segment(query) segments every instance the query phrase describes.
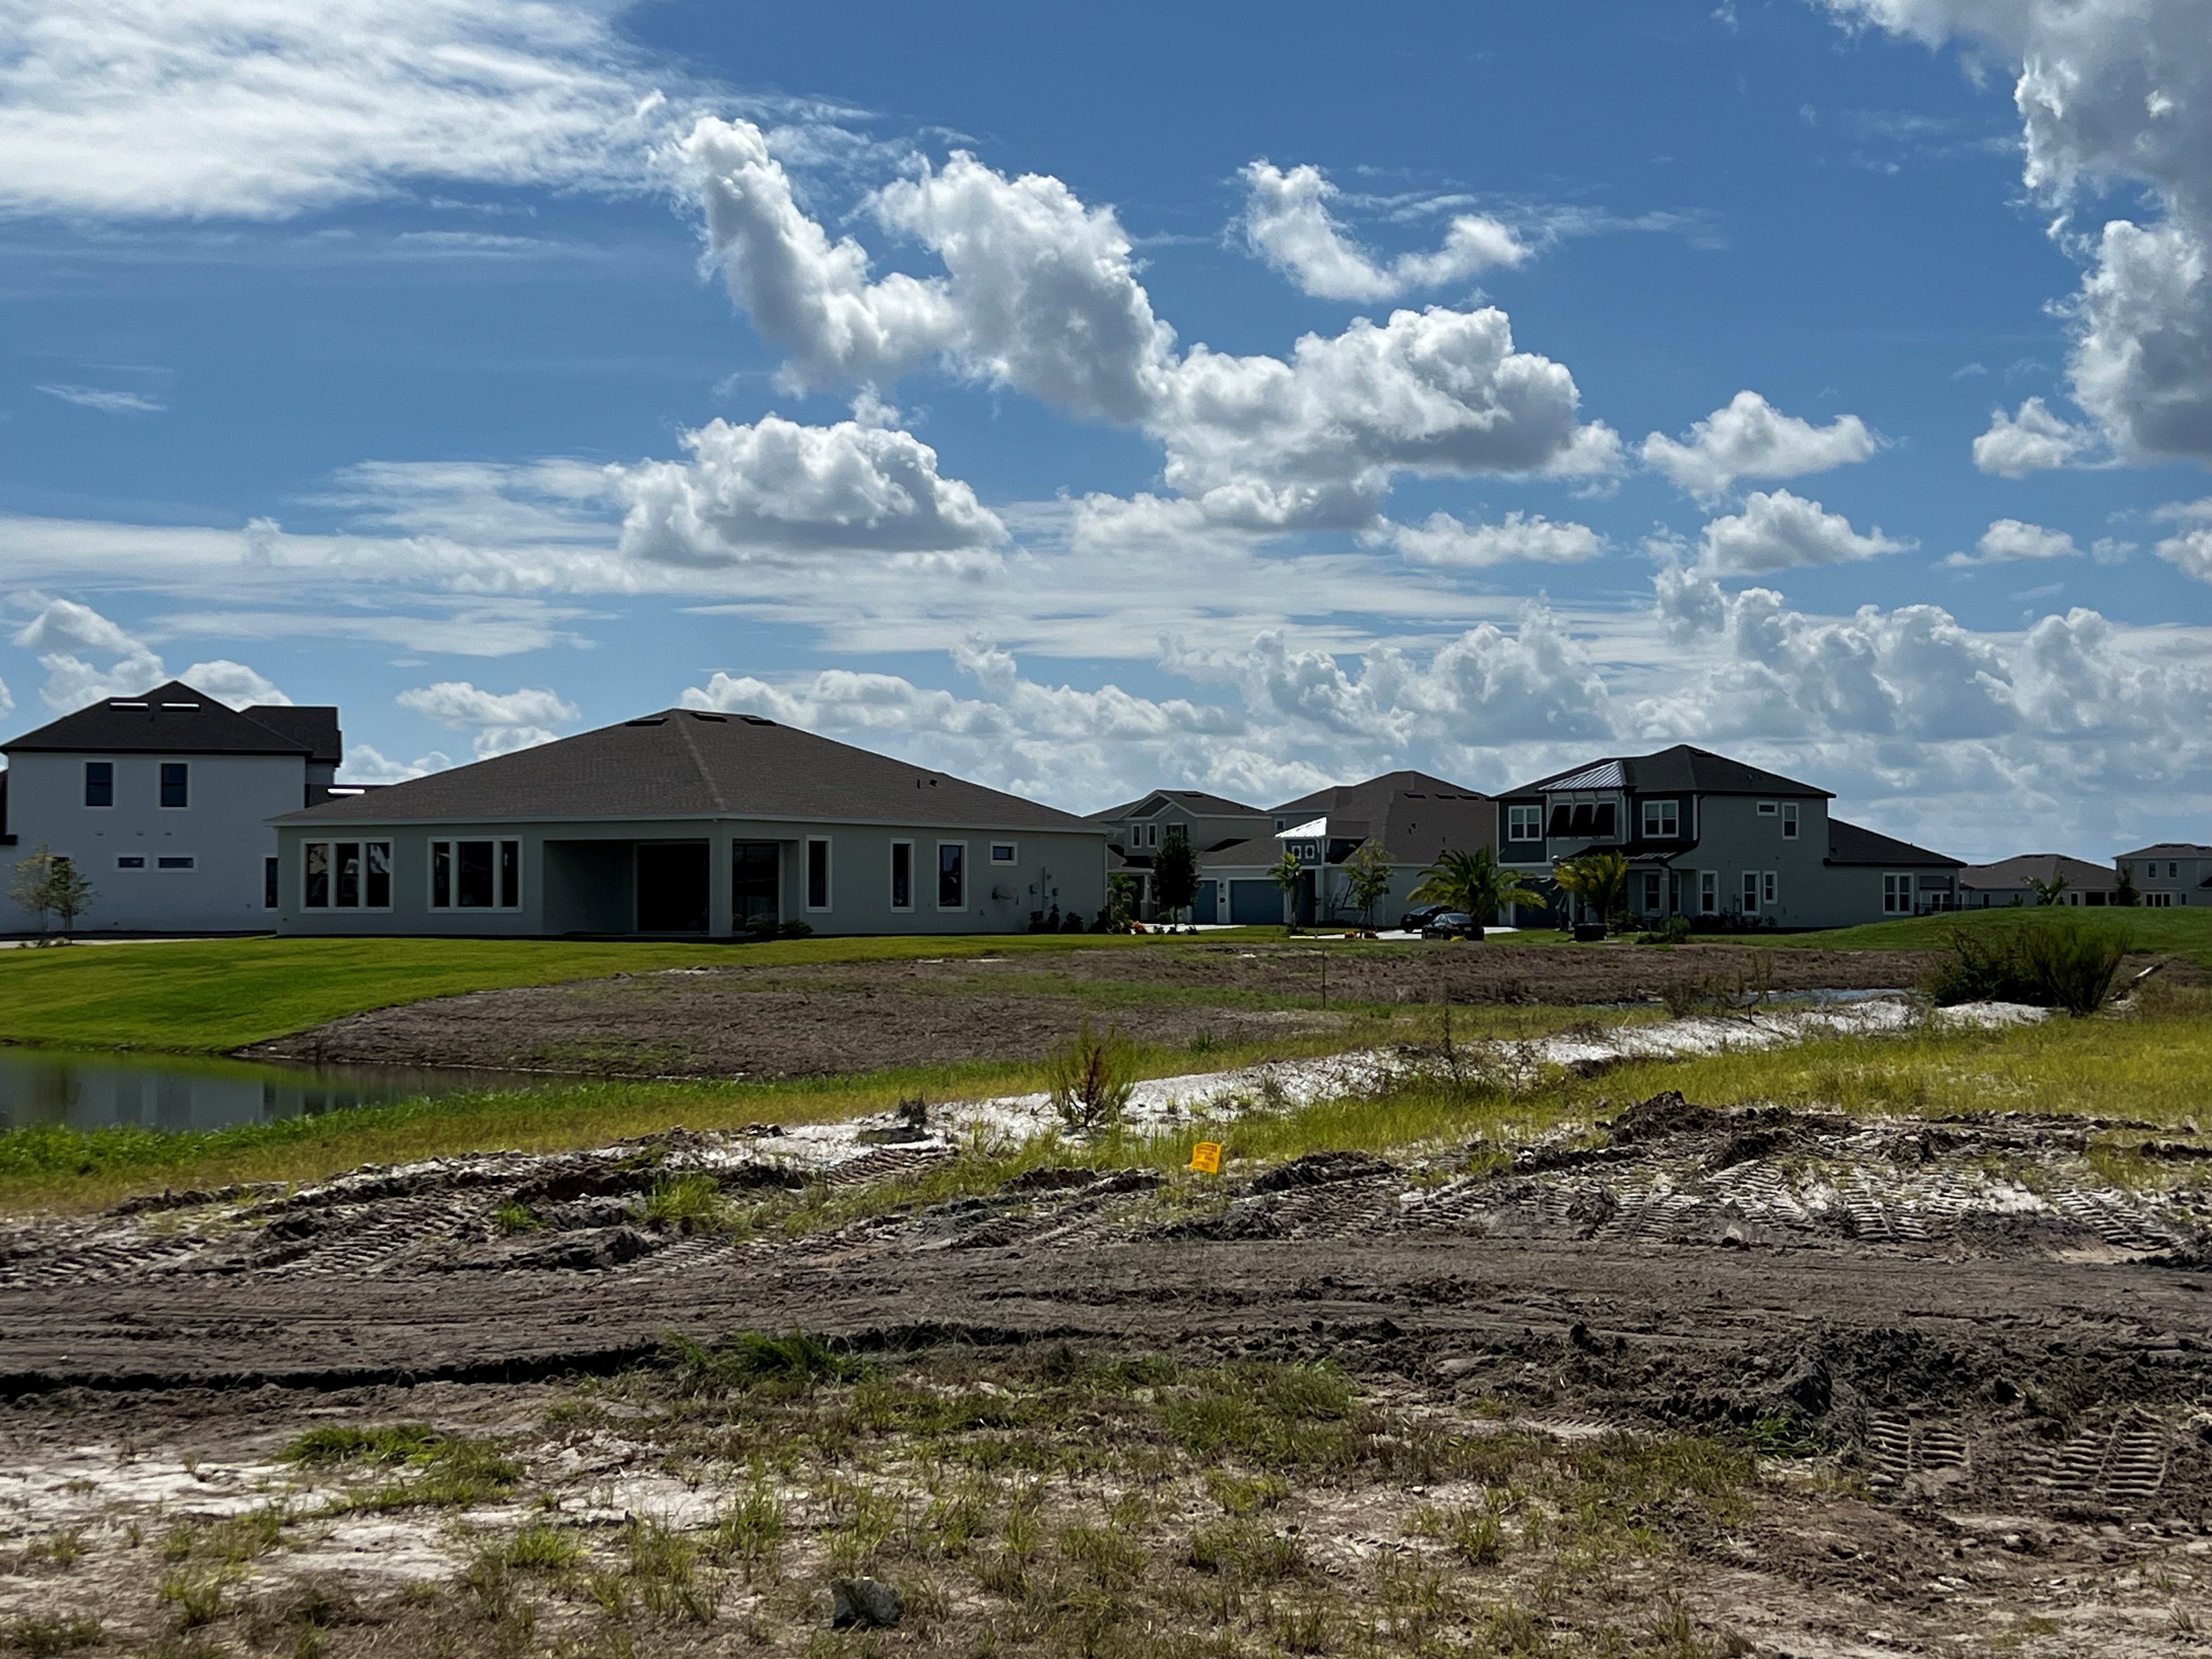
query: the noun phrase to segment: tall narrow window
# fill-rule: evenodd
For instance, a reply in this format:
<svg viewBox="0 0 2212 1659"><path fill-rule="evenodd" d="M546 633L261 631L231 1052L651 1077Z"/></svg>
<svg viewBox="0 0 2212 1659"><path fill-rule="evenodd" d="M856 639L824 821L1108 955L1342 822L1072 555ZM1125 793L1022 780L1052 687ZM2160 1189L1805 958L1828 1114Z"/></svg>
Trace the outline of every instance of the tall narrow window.
<svg viewBox="0 0 2212 1659"><path fill-rule="evenodd" d="M264 908L273 909L278 908L280 894L280 860L277 857L270 856L264 859Z"/></svg>
<svg viewBox="0 0 2212 1659"><path fill-rule="evenodd" d="M1643 909L1647 915L1660 912L1662 895L1662 878L1658 872L1646 872L1643 878L1644 897Z"/></svg>
<svg viewBox="0 0 2212 1659"><path fill-rule="evenodd" d="M1746 914L1756 913L1759 907L1759 883L1758 872L1745 871L1742 878L1742 908Z"/></svg>
<svg viewBox="0 0 2212 1659"><path fill-rule="evenodd" d="M1777 872L1768 871L1762 873L1762 904L1771 908L1777 902L1778 886Z"/></svg>
<svg viewBox="0 0 2212 1659"><path fill-rule="evenodd" d="M452 842L436 842L431 844L431 906L434 908L447 908L453 906Z"/></svg>
<svg viewBox="0 0 2212 1659"><path fill-rule="evenodd" d="M365 866L363 902L368 908L388 908L391 905L391 845L387 842L369 842L365 844Z"/></svg>
<svg viewBox="0 0 2212 1659"><path fill-rule="evenodd" d="M738 842L733 844L733 929L739 933L763 932L775 927L780 919L781 847L776 842Z"/></svg>
<svg viewBox="0 0 2212 1659"><path fill-rule="evenodd" d="M161 763L160 768L160 805L164 808L186 808L189 803L189 766L184 763Z"/></svg>
<svg viewBox="0 0 2212 1659"><path fill-rule="evenodd" d="M303 903L307 908L328 908L331 902L330 844L326 842L308 842L304 847L304 875Z"/></svg>
<svg viewBox="0 0 2212 1659"><path fill-rule="evenodd" d="M1701 914L1716 915L1718 911L1719 872L1713 871L1700 872L1699 907Z"/></svg>
<svg viewBox="0 0 2212 1659"><path fill-rule="evenodd" d="M890 845L890 907L895 910L911 910L914 907L913 885L913 845L910 842L895 841Z"/></svg>
<svg viewBox="0 0 2212 1659"><path fill-rule="evenodd" d="M504 840L499 842L499 908L511 909L519 908L520 901L520 842L513 840Z"/></svg>
<svg viewBox="0 0 2212 1659"><path fill-rule="evenodd" d="M493 908L495 903L494 842L489 841L463 841L456 843L455 898L457 908Z"/></svg>
<svg viewBox="0 0 2212 1659"><path fill-rule="evenodd" d="M938 908L942 909L958 909L964 907L964 843L949 842L938 844Z"/></svg>
<svg viewBox="0 0 2212 1659"><path fill-rule="evenodd" d="M1799 804L1796 802L1783 802L1781 805L1782 834L1784 839L1795 839L1798 837L1799 829Z"/></svg>
<svg viewBox="0 0 2212 1659"><path fill-rule="evenodd" d="M84 763L84 786L83 804L88 807L112 807L113 804L113 763L103 761Z"/></svg>
<svg viewBox="0 0 2212 1659"><path fill-rule="evenodd" d="M357 842L334 843L333 861L336 877L336 908L358 908L361 902L361 844Z"/></svg>
<svg viewBox="0 0 2212 1659"><path fill-rule="evenodd" d="M806 908L814 910L828 910L831 904L830 842L825 838L809 838L806 843Z"/></svg>

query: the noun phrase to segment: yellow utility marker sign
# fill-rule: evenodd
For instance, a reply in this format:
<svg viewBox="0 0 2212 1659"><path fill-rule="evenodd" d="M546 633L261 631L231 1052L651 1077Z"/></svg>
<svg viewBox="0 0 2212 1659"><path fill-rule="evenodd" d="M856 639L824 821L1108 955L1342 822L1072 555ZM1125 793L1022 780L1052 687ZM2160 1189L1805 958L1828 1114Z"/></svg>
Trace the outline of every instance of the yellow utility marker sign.
<svg viewBox="0 0 2212 1659"><path fill-rule="evenodd" d="M1194 1145L1188 1167L1191 1170L1212 1174L1219 1174L1223 1148L1219 1143L1200 1142Z"/></svg>

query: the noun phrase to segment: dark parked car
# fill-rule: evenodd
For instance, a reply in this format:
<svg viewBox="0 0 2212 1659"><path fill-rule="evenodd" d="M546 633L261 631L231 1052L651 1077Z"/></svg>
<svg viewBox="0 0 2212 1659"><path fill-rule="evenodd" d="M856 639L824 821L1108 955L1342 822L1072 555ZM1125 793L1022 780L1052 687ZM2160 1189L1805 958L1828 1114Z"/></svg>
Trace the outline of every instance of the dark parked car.
<svg viewBox="0 0 2212 1659"><path fill-rule="evenodd" d="M1434 917L1420 929L1421 936L1425 939L1452 939L1472 936L1477 929L1472 916L1463 912L1447 911Z"/></svg>
<svg viewBox="0 0 2212 1659"><path fill-rule="evenodd" d="M1433 903L1415 908L1407 911L1398 922L1398 927L1402 931L1418 933L1437 917L1448 913L1450 906L1440 903Z"/></svg>

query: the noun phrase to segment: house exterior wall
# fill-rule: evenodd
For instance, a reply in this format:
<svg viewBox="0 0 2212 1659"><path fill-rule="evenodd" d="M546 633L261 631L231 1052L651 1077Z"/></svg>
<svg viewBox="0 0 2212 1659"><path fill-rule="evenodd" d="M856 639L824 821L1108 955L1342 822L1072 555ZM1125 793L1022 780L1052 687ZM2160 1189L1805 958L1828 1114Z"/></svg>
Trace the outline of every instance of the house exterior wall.
<svg viewBox="0 0 2212 1659"><path fill-rule="evenodd" d="M301 755L106 754L32 751L9 757L9 829L17 838L10 862L43 846L70 860L94 885L94 903L77 926L82 933L255 932L272 927L276 914L264 908L264 859L278 852L278 836L267 820L306 804L308 762ZM102 761L113 766L112 806L85 805L85 765ZM188 767L186 806L161 806L160 768L167 761ZM0 931L35 928L35 919L9 905ZM190 868L161 868L161 858L192 860ZM124 859L144 859L143 867L121 867Z"/></svg>
<svg viewBox="0 0 2212 1659"><path fill-rule="evenodd" d="M2139 896L2144 904L2161 908L2186 905L2212 905L2212 890L2207 890L2206 884L2212 881L2212 856L2200 849L2191 851L2169 850L2154 858L2147 851L2124 855L2115 860L2116 875L2120 867L2132 866Z"/></svg>
<svg viewBox="0 0 2212 1659"><path fill-rule="evenodd" d="M573 933L629 933L636 930L635 848L641 843L702 843L708 848L708 937L728 937L735 931L732 847L740 842L770 842L780 847L779 919L804 921L824 935L1025 932L1030 910L1053 905L1093 918L1106 902L1103 833L726 819L622 820L378 825L364 823L280 825L280 902L275 925L284 934L554 937ZM512 840L520 842L520 902L514 909L432 908L431 842L444 840ZM392 847L392 903L383 908L309 908L305 902L307 843L388 842ZM937 904L939 844L965 844L963 902L951 909ZM806 843L819 839L829 842L829 904L808 905ZM912 845L912 908L895 910L891 904L891 845L896 841ZM1011 862L992 862L994 843L1014 848Z"/></svg>

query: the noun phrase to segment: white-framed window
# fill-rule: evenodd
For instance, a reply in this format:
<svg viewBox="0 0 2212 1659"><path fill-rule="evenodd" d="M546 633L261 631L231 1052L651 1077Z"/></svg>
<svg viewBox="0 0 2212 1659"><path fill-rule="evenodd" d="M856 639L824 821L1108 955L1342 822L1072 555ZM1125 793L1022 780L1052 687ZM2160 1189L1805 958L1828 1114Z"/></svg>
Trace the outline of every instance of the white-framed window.
<svg viewBox="0 0 2212 1659"><path fill-rule="evenodd" d="M963 842L944 842L937 844L937 908L940 910L958 910L964 908L964 889L966 843Z"/></svg>
<svg viewBox="0 0 2212 1659"><path fill-rule="evenodd" d="M89 808L112 808L113 805L114 763L110 761L87 761L83 766L83 805Z"/></svg>
<svg viewBox="0 0 2212 1659"><path fill-rule="evenodd" d="M114 860L118 870L144 870L147 866L147 859L142 855L120 855Z"/></svg>
<svg viewBox="0 0 2212 1659"><path fill-rule="evenodd" d="M1662 909L1662 878L1659 872L1650 872L1643 875L1643 911L1648 915L1656 915Z"/></svg>
<svg viewBox="0 0 2212 1659"><path fill-rule="evenodd" d="M2174 895L2170 892L2160 891L2143 894L2141 901L2146 908L2172 908Z"/></svg>
<svg viewBox="0 0 2212 1659"><path fill-rule="evenodd" d="M1780 807L1782 836L1785 839L1796 839L1799 833L1799 804L1796 802L1782 802Z"/></svg>
<svg viewBox="0 0 2212 1659"><path fill-rule="evenodd" d="M1742 873L1742 909L1747 915L1756 913L1759 908L1759 872L1745 870Z"/></svg>
<svg viewBox="0 0 2212 1659"><path fill-rule="evenodd" d="M828 837L808 837L805 842L805 908L811 911L829 911L832 907L831 842Z"/></svg>
<svg viewBox="0 0 2212 1659"><path fill-rule="evenodd" d="M1883 914L1911 915L1914 908L1914 879L1910 872L1886 872L1883 877Z"/></svg>
<svg viewBox="0 0 2212 1659"><path fill-rule="evenodd" d="M1507 839L1513 842L1540 842L1543 836L1541 805L1513 805L1507 807L1508 830Z"/></svg>
<svg viewBox="0 0 2212 1659"><path fill-rule="evenodd" d="M1311 841L1298 843L1298 854L1303 860L1311 860L1316 858L1318 843Z"/></svg>
<svg viewBox="0 0 2212 1659"><path fill-rule="evenodd" d="M1699 872L1699 907L1701 914L1711 915L1718 914L1719 872L1709 870Z"/></svg>
<svg viewBox="0 0 2212 1659"><path fill-rule="evenodd" d="M2169 861L2167 867L2167 875L2169 878L2176 878L2179 875L2179 866L2178 861Z"/></svg>
<svg viewBox="0 0 2212 1659"><path fill-rule="evenodd" d="M159 805L165 809L185 809L189 807L190 785L190 765L182 762L160 763L159 770Z"/></svg>
<svg viewBox="0 0 2212 1659"><path fill-rule="evenodd" d="M1756 804L1756 814L1760 817L1776 817L1778 813L1778 804L1771 801L1762 801Z"/></svg>
<svg viewBox="0 0 2212 1659"><path fill-rule="evenodd" d="M1018 863L1018 844L1013 842L994 842L989 845L989 857L992 864L1011 866Z"/></svg>
<svg viewBox="0 0 2212 1659"><path fill-rule="evenodd" d="M157 855L155 862L157 870L187 871L196 868L196 858L192 855Z"/></svg>
<svg viewBox="0 0 2212 1659"><path fill-rule="evenodd" d="M1778 879L1777 872L1768 871L1762 872L1761 878L1762 888L1761 896L1762 906L1771 907L1777 903L1778 896Z"/></svg>
<svg viewBox="0 0 2212 1659"><path fill-rule="evenodd" d="M1156 848L1159 845L1159 825L1156 823L1147 826L1147 845Z"/></svg>
<svg viewBox="0 0 2212 1659"><path fill-rule="evenodd" d="M1642 803L1642 834L1645 839L1674 839L1680 836L1680 805L1678 801L1669 800L1648 800Z"/></svg>
<svg viewBox="0 0 2212 1659"><path fill-rule="evenodd" d="M392 843L388 841L309 841L302 843L302 908L317 909L386 910L392 908ZM274 908L274 881L264 868L264 896L270 908Z"/></svg>
<svg viewBox="0 0 2212 1659"><path fill-rule="evenodd" d="M894 911L911 911L915 908L914 892L914 844L911 841L896 840L890 843L890 907Z"/></svg>
<svg viewBox="0 0 2212 1659"><path fill-rule="evenodd" d="M510 839L441 839L430 842L430 908L436 910L471 909L513 910L521 908L520 842Z"/></svg>

